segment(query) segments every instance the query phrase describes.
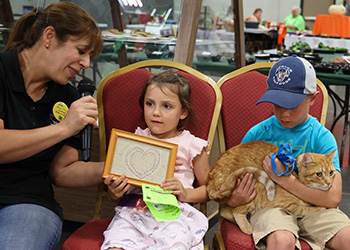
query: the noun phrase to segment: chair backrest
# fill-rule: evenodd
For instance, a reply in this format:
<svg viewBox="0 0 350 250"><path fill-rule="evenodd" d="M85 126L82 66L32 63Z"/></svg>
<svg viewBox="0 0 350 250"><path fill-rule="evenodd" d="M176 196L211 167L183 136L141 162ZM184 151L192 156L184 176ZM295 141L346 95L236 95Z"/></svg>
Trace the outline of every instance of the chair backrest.
<svg viewBox="0 0 350 250"><path fill-rule="evenodd" d="M159 72L160 70L172 68L182 75L189 81L192 91L191 98L192 106L198 122L198 126L190 129L191 133L210 142L209 149L211 151L214 138L220 113L222 100L221 91L215 82L209 77L183 64L166 60L148 60L129 65L114 71L105 76L99 84L97 92L97 100L99 111L100 161L105 160L111 129L115 128L131 132L133 133L138 126L144 128L146 127L143 116L142 110L139 106L139 97L146 82L151 75L156 74L149 70L150 69ZM98 214L99 209L97 204L94 218L98 218Z"/></svg>
<svg viewBox="0 0 350 250"><path fill-rule="evenodd" d="M223 152L227 149L239 144L248 130L253 126L269 117L273 115L273 108L271 103L262 103L256 106L256 103L265 92L267 88L267 73L274 63L270 62L256 63L243 67L228 74L219 79L217 83L221 90L223 98L221 114L218 126L218 132L220 152ZM322 93L317 98L315 102L310 108L310 114L315 117L323 124L325 125L328 105L328 95L327 90L321 81L317 80L318 90Z"/></svg>

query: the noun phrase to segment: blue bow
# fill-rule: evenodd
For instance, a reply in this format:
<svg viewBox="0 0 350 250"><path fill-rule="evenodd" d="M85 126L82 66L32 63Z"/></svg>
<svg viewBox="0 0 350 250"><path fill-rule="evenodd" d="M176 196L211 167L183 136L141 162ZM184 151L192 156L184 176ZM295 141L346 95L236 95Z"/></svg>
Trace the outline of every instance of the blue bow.
<svg viewBox="0 0 350 250"><path fill-rule="evenodd" d="M294 169L297 170L296 163L295 159L291 156L292 152L292 148L291 148L290 144L286 143L280 145L278 150L278 154L273 154L271 158L271 162L272 168L274 172L277 176L285 175L286 176L290 174ZM285 171L280 173L279 175L277 172L277 167L276 169L275 159L276 157L285 165L286 169Z"/></svg>

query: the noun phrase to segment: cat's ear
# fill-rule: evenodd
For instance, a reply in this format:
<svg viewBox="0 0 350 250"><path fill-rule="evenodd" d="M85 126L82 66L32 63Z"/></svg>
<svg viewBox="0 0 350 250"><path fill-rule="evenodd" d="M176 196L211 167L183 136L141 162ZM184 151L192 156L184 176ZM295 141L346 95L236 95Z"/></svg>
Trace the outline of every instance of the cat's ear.
<svg viewBox="0 0 350 250"><path fill-rule="evenodd" d="M336 150L334 150L334 151L327 154L327 155L329 158L329 159L333 161L333 160L336 156Z"/></svg>
<svg viewBox="0 0 350 250"><path fill-rule="evenodd" d="M313 160L310 154L306 153L303 155L303 165L306 165L313 162Z"/></svg>

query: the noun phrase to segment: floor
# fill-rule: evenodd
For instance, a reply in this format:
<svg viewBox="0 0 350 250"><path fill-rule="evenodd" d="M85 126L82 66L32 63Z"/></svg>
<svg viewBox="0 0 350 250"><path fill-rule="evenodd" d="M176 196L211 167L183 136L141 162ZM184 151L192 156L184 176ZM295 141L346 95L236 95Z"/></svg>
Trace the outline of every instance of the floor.
<svg viewBox="0 0 350 250"><path fill-rule="evenodd" d="M343 190L342 200L340 204L340 209L344 212L350 217L350 178L349 155L349 138L347 138L344 156L344 160L342 169L343 187L342 192ZM65 221L64 223L62 236L61 241L56 250L60 250L64 241L69 237L69 235L83 224L69 221ZM205 240L207 244L211 245L212 238L215 231L219 231L218 218L216 215L212 221L211 226L210 224L210 229L207 234ZM344 120L340 119L334 129L333 133L336 138L338 143L338 147L340 147L340 143L342 136L343 121ZM331 127L333 120L333 108L331 102L330 102L328 110L326 126L327 128ZM344 92L344 90L341 86L337 86L334 90L341 96Z"/></svg>

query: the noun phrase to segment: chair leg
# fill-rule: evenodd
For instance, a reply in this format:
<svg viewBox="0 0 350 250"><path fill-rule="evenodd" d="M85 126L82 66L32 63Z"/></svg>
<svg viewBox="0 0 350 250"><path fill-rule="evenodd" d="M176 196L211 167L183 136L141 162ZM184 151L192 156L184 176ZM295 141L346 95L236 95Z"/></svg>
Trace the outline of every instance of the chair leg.
<svg viewBox="0 0 350 250"><path fill-rule="evenodd" d="M212 249L215 250L226 250L224 242L222 236L220 232L214 232L214 236L212 242Z"/></svg>

